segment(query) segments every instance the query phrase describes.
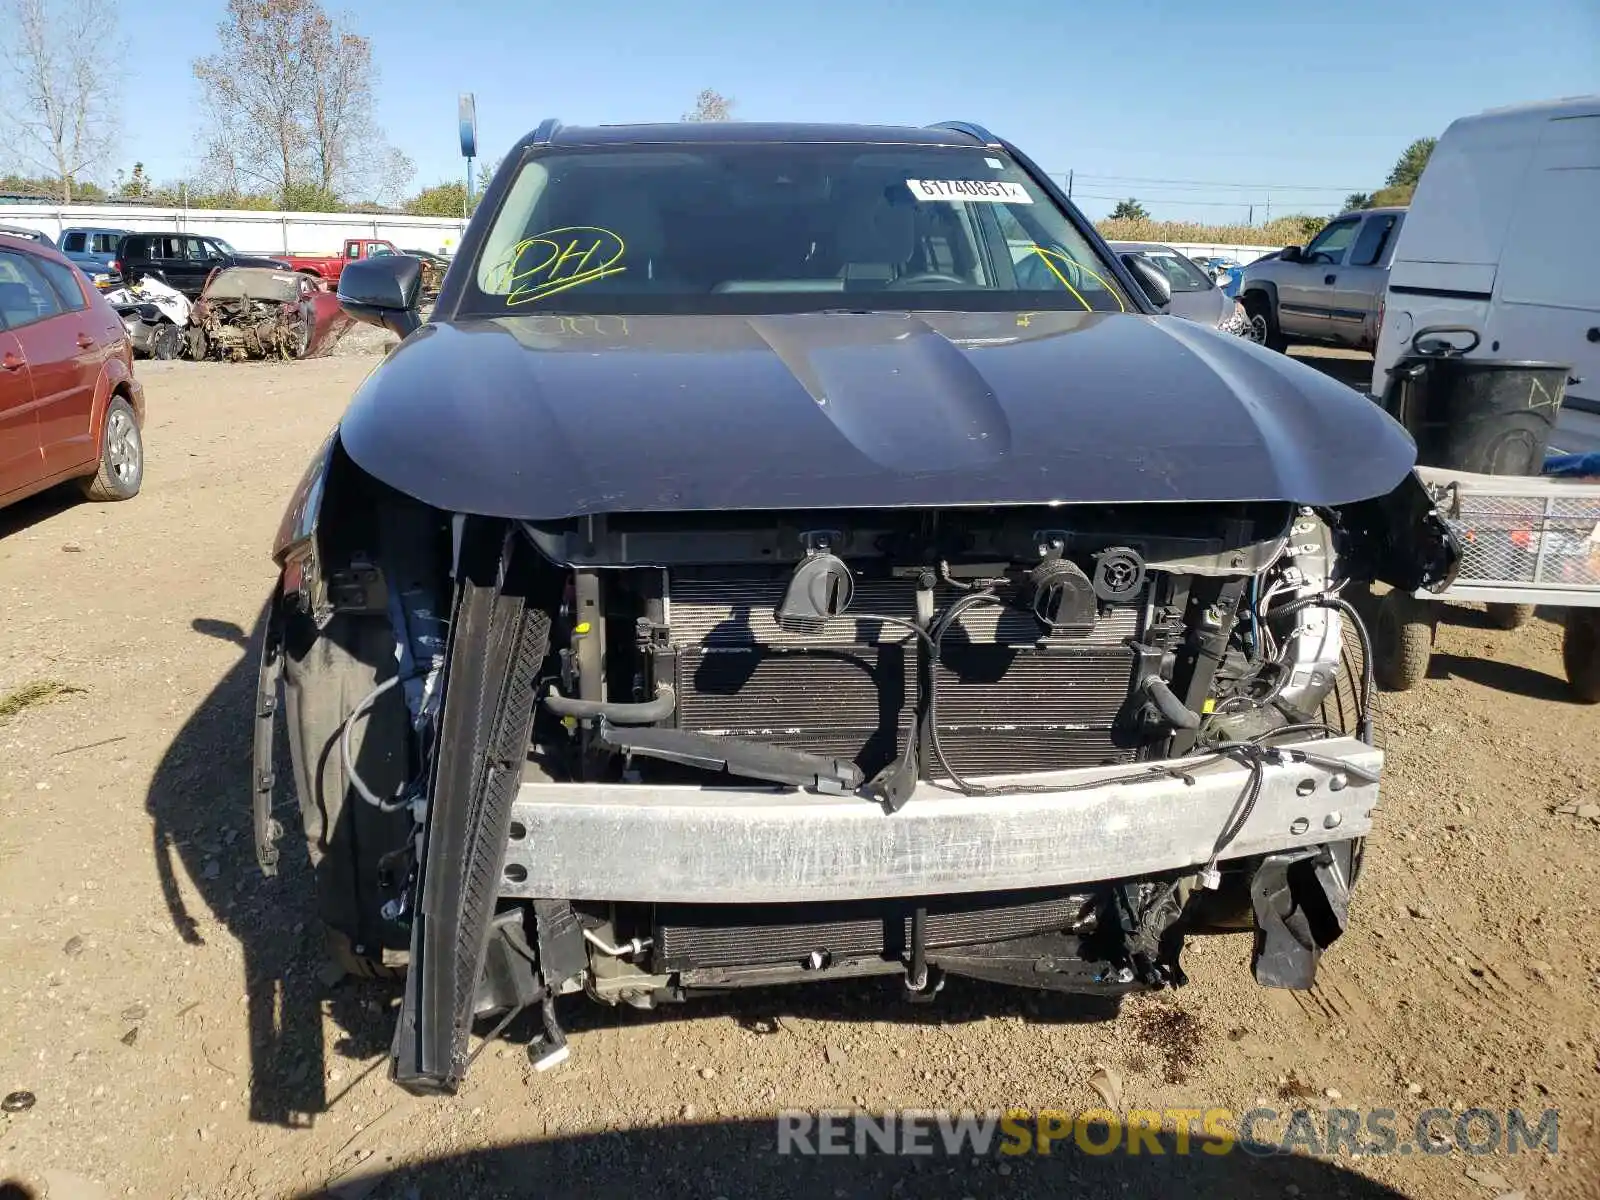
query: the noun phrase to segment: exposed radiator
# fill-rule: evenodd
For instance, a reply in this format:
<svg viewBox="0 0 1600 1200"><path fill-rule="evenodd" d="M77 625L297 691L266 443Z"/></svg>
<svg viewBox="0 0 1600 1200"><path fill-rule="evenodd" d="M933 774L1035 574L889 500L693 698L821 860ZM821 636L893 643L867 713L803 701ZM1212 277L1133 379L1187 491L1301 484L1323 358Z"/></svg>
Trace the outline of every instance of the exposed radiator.
<svg viewBox="0 0 1600 1200"><path fill-rule="evenodd" d="M679 571L671 573L666 609L672 675L679 699L678 725L685 729L753 738L855 759L869 777L901 754L917 711L923 657L913 634L901 626L856 615L871 613L911 620L915 614L915 585L910 581L859 580L849 614L814 635L778 627L773 614L788 584L787 572L751 578ZM973 607L946 633L938 674L940 743L953 766L964 775L1030 771L1128 761L1139 751L1115 729L1133 680L1136 656L1125 643L1141 632L1143 601L1107 611L1088 634L1041 649L1042 628L1031 613L998 605ZM942 587L934 600L940 610L961 594ZM923 746L923 774L938 773L927 746Z"/></svg>

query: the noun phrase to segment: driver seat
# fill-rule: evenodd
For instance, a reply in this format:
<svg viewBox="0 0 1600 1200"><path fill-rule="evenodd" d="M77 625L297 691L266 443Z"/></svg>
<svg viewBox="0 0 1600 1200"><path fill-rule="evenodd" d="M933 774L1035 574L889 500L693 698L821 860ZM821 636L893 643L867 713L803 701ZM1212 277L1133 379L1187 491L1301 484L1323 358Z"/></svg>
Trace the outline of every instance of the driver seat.
<svg viewBox="0 0 1600 1200"><path fill-rule="evenodd" d="M896 203L888 188L871 191L862 201L847 207L839 239L839 251L843 264L840 273L847 291L880 291L903 274L916 246L916 217L909 194L904 203Z"/></svg>

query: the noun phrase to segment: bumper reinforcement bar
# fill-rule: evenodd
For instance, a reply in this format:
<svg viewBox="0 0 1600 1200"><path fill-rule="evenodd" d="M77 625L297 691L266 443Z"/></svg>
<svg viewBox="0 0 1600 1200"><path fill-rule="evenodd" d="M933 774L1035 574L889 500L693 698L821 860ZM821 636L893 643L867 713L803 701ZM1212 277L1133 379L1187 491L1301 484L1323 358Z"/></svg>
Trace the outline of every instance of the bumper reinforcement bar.
<svg viewBox="0 0 1600 1200"><path fill-rule="evenodd" d="M966 796L925 780L897 814L865 799L758 787L702 787L684 785L524 783L514 803L501 895L640 902L755 903L833 901L1054 886L1142 876L1204 864L1249 782L1251 768L1233 759L1189 760L984 778L989 787L1060 785L1062 789ZM1300 742L1267 759L1257 804L1226 850L1229 859L1309 847L1369 833L1384 753L1353 738ZM1293 761L1296 748L1316 757L1318 762Z"/></svg>

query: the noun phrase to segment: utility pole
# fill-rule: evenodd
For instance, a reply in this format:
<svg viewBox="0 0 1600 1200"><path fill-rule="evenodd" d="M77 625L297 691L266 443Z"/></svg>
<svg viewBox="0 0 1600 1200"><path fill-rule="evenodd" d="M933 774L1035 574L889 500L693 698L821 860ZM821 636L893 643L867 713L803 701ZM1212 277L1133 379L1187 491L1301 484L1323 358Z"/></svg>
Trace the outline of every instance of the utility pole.
<svg viewBox="0 0 1600 1200"><path fill-rule="evenodd" d="M1270 193L1266 200L1264 224L1271 224L1271 206Z"/></svg>
<svg viewBox="0 0 1600 1200"><path fill-rule="evenodd" d="M1247 225L1253 227L1254 222L1253 217L1254 206L1252 202L1248 207Z"/></svg>

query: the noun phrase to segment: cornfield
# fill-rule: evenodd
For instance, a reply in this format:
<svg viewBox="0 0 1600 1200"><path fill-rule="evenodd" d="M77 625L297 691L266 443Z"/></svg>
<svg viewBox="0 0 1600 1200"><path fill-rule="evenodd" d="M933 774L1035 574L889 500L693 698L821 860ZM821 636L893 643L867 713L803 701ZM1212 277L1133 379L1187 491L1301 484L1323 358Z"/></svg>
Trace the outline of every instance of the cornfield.
<svg viewBox="0 0 1600 1200"><path fill-rule="evenodd" d="M1326 218L1307 216L1285 216L1262 226L1236 225L1214 226L1188 222L1141 219L1106 219L1097 223L1097 229L1107 240L1230 245L1258 245L1276 247L1292 244L1303 244L1326 223Z"/></svg>

